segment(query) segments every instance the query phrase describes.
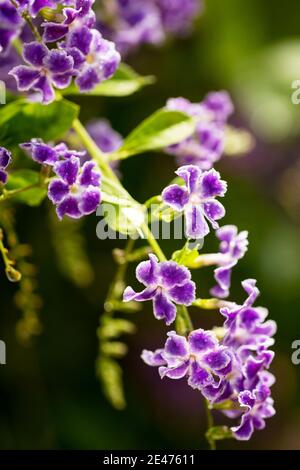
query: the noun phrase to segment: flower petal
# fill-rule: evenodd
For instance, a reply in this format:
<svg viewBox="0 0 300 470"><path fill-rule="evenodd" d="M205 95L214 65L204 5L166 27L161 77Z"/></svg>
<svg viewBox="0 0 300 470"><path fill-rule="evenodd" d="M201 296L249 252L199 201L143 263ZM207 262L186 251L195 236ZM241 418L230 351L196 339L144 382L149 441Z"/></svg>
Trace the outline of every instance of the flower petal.
<svg viewBox="0 0 300 470"><path fill-rule="evenodd" d="M43 67L43 63L49 52L48 48L43 44L35 41L35 42L28 43L24 44L23 49L23 56L25 61L29 64L37 68Z"/></svg>
<svg viewBox="0 0 300 470"><path fill-rule="evenodd" d="M76 198L72 196L67 196L67 197L62 200L62 201L57 207L56 211L59 218L62 219L64 215L66 215L72 218L76 219L81 217L82 215L78 207L78 202Z"/></svg>
<svg viewBox="0 0 300 470"><path fill-rule="evenodd" d="M157 292L153 300L154 315L157 319L161 319L165 320L166 324L169 325L175 320L176 316L176 309L175 305L171 302L169 300L167 296L161 292Z"/></svg>
<svg viewBox="0 0 300 470"><path fill-rule="evenodd" d="M156 256L152 254L149 255L149 260L141 262L137 267L136 270L136 276L139 281L140 282L146 286L149 285L157 285L158 281L158 272L159 274L158 260Z"/></svg>
<svg viewBox="0 0 300 470"><path fill-rule="evenodd" d="M31 89L33 85L40 77L40 72L36 70L34 70L27 66L23 66L21 65L13 68L9 73L9 75L12 75L15 79L17 83L18 90L23 91L27 91Z"/></svg>
<svg viewBox="0 0 300 470"><path fill-rule="evenodd" d="M78 157L73 156L67 160L63 161L60 161L55 164L54 169L55 173L66 183L70 186L74 184L76 181L80 166L80 161Z"/></svg>
<svg viewBox="0 0 300 470"><path fill-rule="evenodd" d="M185 209L185 232L187 237L191 239L200 239L205 237L209 232L209 228L203 214L203 210L201 206L197 205L188 205Z"/></svg>
<svg viewBox="0 0 300 470"><path fill-rule="evenodd" d="M202 172L197 166L193 165L184 165L179 168L175 173L185 181L189 193L192 193L197 187L198 182Z"/></svg>
<svg viewBox="0 0 300 470"><path fill-rule="evenodd" d="M213 349L217 346L218 342L216 336L210 331L206 331L200 328L190 333L188 339L190 347L191 353L196 354L202 353Z"/></svg>
<svg viewBox="0 0 300 470"><path fill-rule="evenodd" d="M193 281L189 281L184 284L175 286L168 291L169 296L172 301L179 305L183 305L188 306L192 304L194 302L195 298L196 285Z"/></svg>
<svg viewBox="0 0 300 470"><path fill-rule="evenodd" d="M51 201L55 204L59 203L66 197L69 192L69 188L68 185L61 180L59 179L55 179L50 182L50 183L48 187L48 196Z"/></svg>
<svg viewBox="0 0 300 470"><path fill-rule="evenodd" d="M184 207L187 203L189 199L189 194L187 188L179 186L180 185L174 184L165 188L162 193L162 198L165 203L172 208L177 211L182 211Z"/></svg>

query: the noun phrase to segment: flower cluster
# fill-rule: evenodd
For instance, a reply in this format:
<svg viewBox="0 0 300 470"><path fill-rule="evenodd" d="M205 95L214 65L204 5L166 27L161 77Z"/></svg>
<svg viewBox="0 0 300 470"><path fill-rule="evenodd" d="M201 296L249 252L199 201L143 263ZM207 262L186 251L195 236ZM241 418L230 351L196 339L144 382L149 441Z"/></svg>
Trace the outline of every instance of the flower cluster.
<svg viewBox="0 0 300 470"><path fill-rule="evenodd" d="M221 157L224 150L226 122L233 111L233 105L227 92L222 91L209 93L201 103L192 103L184 98L173 98L168 100L167 105L168 109L184 112L193 117L197 123L194 135L177 144L170 146L165 150L170 154L176 156L179 164L193 164L204 170L210 169Z"/></svg>
<svg viewBox="0 0 300 470"><path fill-rule="evenodd" d="M225 316L222 339L218 339L214 331L206 331L199 329L192 331L187 338L177 334L173 331L169 333L164 348L152 352L145 349L142 354L142 358L147 365L159 367L160 376L175 379L187 377L189 385L193 388L199 390L211 405L226 403L223 413L232 418L240 418L240 424L231 428L235 437L240 440L248 440L255 429L262 429L265 425L265 419L274 415L273 401L270 395L270 388L274 381L274 376L267 371L272 361L274 354L268 349L274 342L272 338L276 330L276 324L272 321L265 321L268 311L259 307L252 307L259 293L254 280L250 279L241 283L249 296L242 306L237 305L221 308L221 314Z"/></svg>
<svg viewBox="0 0 300 470"><path fill-rule="evenodd" d="M85 155L85 151L80 151L70 150L65 143L60 143L54 146L46 144L41 139L34 139L19 146L28 153L35 162L52 167L56 177L51 180L48 189L48 197L56 206L56 211L60 220L65 215L75 219L93 213L97 208L101 201L101 194L100 190L101 176L100 172L93 161L87 160L82 166L80 158Z"/></svg>
<svg viewBox="0 0 300 470"><path fill-rule="evenodd" d="M142 44L161 44L169 34L174 35L186 35L190 30L194 19L198 16L202 9L202 0L159 0L109 0L103 2L100 8L99 19L99 28L106 34L116 43L119 50L125 54L136 48Z"/></svg>
<svg viewBox="0 0 300 470"><path fill-rule="evenodd" d="M55 98L55 92L54 88L63 89L69 86L73 78L80 91L87 92L103 81L113 76L120 62L120 56L115 47L114 43L103 38L100 32L95 27L95 15L92 9L93 0L74 0L70 5L62 10L63 21L57 23L52 21L42 23L43 33L43 42L33 41L23 44L23 59L25 64L18 65L9 72L15 79L19 91L35 91L40 93L43 104L51 103ZM34 10L30 13L35 16L41 8L54 6L60 2L46 1L36 1L23 3L22 8L30 8ZM47 47L49 42L52 48Z"/></svg>
<svg viewBox="0 0 300 470"><path fill-rule="evenodd" d="M184 185L173 184L165 188L162 194L162 198L165 204L166 204L176 211L184 213L185 219L185 228L186 236L191 239L200 239L206 236L209 232L209 227L205 219L209 221L214 229L218 228L217 220L221 219L225 214L225 210L222 204L215 197L223 197L227 189L227 185L225 181L221 180L219 173L213 169L207 171L203 171L198 167L194 165L186 165L179 168L175 173L184 180Z"/></svg>
<svg viewBox="0 0 300 470"><path fill-rule="evenodd" d="M6 184L7 180L7 174L6 169L7 167L10 163L12 159L11 154L6 148L2 147L0 147L0 184Z"/></svg>

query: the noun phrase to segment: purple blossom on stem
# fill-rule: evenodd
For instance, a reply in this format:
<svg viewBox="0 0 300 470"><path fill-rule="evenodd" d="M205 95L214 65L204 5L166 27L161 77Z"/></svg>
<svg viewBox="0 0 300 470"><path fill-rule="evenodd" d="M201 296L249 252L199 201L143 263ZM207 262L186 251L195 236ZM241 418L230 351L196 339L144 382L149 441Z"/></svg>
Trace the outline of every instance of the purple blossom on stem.
<svg viewBox="0 0 300 470"><path fill-rule="evenodd" d="M44 30L43 34L43 38L44 42L55 42L65 37L71 30L81 26L86 26L90 28L94 27L96 20L95 14L92 8L95 0L74 0L74 6L65 8L61 11L64 19L61 23L49 21L42 23L41 27L42 26Z"/></svg>
<svg viewBox="0 0 300 470"><path fill-rule="evenodd" d="M177 184L173 184L165 188L162 194L162 198L165 204L166 204L176 211L184 213L185 219L185 229L187 238L198 239L205 237L209 232L209 227L205 219L207 219L215 230L219 227L217 221L225 215L225 210L222 204L215 197L223 197L227 189L227 185L225 181L221 180L219 173L213 169L204 172L194 165L187 165L179 168L175 173L184 180L185 185L181 186Z"/></svg>
<svg viewBox="0 0 300 470"><path fill-rule="evenodd" d="M84 151L70 150L64 142L60 143L54 146L44 143L42 139L37 139L35 138L28 142L21 144L20 143L20 147L35 161L41 164L52 166L56 163L61 159L67 159L73 156L80 157L84 156L87 153Z"/></svg>
<svg viewBox="0 0 300 470"><path fill-rule="evenodd" d="M239 233L237 227L233 225L226 225L216 231L216 235L220 242L220 252L214 256L215 255L210 255L212 263L218 265L214 272L214 277L218 284L211 289L211 295L221 298L225 298L229 295L229 291L231 282L231 273L232 269L245 254L248 248L248 231L243 231ZM205 255L203 255L204 259Z"/></svg>
<svg viewBox="0 0 300 470"><path fill-rule="evenodd" d="M28 65L21 65L13 68L10 73L16 80L19 91L28 91L32 89L41 93L43 103L47 104L51 102L55 99L55 93L53 87L54 86L60 89L66 88L70 84L74 70L74 58L64 50L54 49L50 50L43 44L36 42L32 42L24 45L23 52L23 58Z"/></svg>
<svg viewBox="0 0 300 470"><path fill-rule="evenodd" d="M70 158L55 163L54 170L57 176L50 183L48 189L48 196L53 203L57 206L56 211L60 220L66 215L72 218L78 218L90 214L96 210L101 201L100 185L101 175L99 170L95 168L95 163L91 161L85 162L81 168L79 157L71 156Z"/></svg>
<svg viewBox="0 0 300 470"><path fill-rule="evenodd" d="M194 164L205 170L211 169L215 162L220 159L224 150L225 138L225 127L228 117L233 113L233 105L227 92L222 91L209 93L201 103L193 103L183 98L173 98L168 100L167 105L168 109L181 111L195 118L197 122L195 133L190 137L177 144L171 146L166 149L168 153L176 156L179 164Z"/></svg>
<svg viewBox="0 0 300 470"><path fill-rule="evenodd" d="M0 184L6 184L7 180L7 174L6 169L9 164L10 164L12 159L11 154L6 148L2 147L0 147Z"/></svg>
<svg viewBox="0 0 300 470"><path fill-rule="evenodd" d="M123 295L123 300L126 302L134 300L138 302L152 300L153 304L154 316L158 319L163 319L168 326L176 319L176 305L183 305L187 306L192 304L195 299L195 284L191 279L190 271L186 267L178 265L175 261L170 261L158 262L156 255L150 254L148 261L141 262L136 269L136 276L139 282L145 285L145 289L141 292L136 292L130 287L126 288Z"/></svg>
<svg viewBox="0 0 300 470"><path fill-rule="evenodd" d="M260 382L257 387L252 391L246 390L240 393L238 397L239 404L247 410L242 416L239 426L233 427L232 430L235 436L239 440L249 440L251 437L254 430L256 429L260 430L265 428L265 419L274 416L276 412L273 405L275 401L271 398L269 387Z"/></svg>
<svg viewBox="0 0 300 470"><path fill-rule="evenodd" d="M217 387L222 379L230 373L232 365L232 356L228 348L221 346L213 332L201 329L197 329L190 333L187 339L173 331L168 333L168 338L163 349L160 349L153 352L146 350L143 351L141 356L145 363L151 366L159 366L159 373L162 378L166 376L172 379L179 379L184 377L188 377L188 384L195 389L202 390L209 385Z"/></svg>
<svg viewBox="0 0 300 470"><path fill-rule="evenodd" d="M76 71L76 77L75 82L81 92L86 92L91 91L95 86L113 76L121 60L120 55L116 49L114 43L103 38L100 32L95 29L90 29L86 26L82 26L71 31L67 36L63 46L68 53L74 57L74 67Z"/></svg>

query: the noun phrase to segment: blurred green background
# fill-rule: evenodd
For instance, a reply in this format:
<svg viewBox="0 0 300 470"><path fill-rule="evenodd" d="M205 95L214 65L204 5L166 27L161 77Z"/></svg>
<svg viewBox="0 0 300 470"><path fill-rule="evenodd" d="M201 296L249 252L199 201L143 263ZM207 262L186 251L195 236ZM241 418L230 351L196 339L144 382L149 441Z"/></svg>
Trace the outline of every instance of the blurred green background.
<svg viewBox="0 0 300 470"><path fill-rule="evenodd" d="M291 343L300 337L300 108L291 102L292 82L300 78L300 5L298 0L263 2L259 0L206 0L206 12L198 21L193 35L187 39L174 41L160 49L144 48L128 60L140 73L157 75L156 84L127 99L83 99L82 119L106 116L121 134L125 135L145 117L164 104L169 96L184 96L193 101L200 101L209 90L229 89L237 109L230 123L250 129L256 139L255 149L245 157L226 157L216 166L230 185L224 202L228 211L223 223L234 223L241 229L249 230L250 250L234 271L231 298L241 302L244 296L239 282L248 277L255 277L262 292L258 304L269 307L271 317L278 322L273 369L278 380L272 389L278 414L247 443L228 441L220 443L219 448L234 449L300 449L300 367L291 363ZM7 366L0 366L0 449L154 449L207 448L203 437L206 427L206 419L200 394L191 390L179 381L160 380L156 371L144 365L139 357L142 348L160 348L167 329L162 323L154 320L150 304L144 304L142 311L131 316L138 326L137 334L124 339L129 346L129 354L120 362L124 371L125 390L128 403L125 411L115 411L105 400L95 374L95 360L98 348L96 332L105 296L115 268L110 251L124 242L98 240L95 233L97 218L91 215L82 226L88 258L95 275L89 286L80 288L63 275L53 246L59 242L49 215L50 204L46 201L38 210L19 206L17 213L18 230L21 241L33 245L33 261L38 266L39 292L43 299L41 313L42 333L27 346L20 345L14 331L20 315L12 300L17 288L1 276L0 291L1 298L0 337L7 345ZM172 157L159 154L131 158L122 164L123 183L140 202L159 192L172 178L175 165ZM198 295L206 298L213 281L212 270L197 272ZM220 316L210 312L193 311L194 324L208 327L221 322ZM180 245L172 241L162 243L168 255ZM215 239L211 236L206 243L207 251L215 245ZM73 259L75 274L78 255L75 250ZM216 422L225 423L224 417L216 415ZM133 266L129 277L133 281Z"/></svg>

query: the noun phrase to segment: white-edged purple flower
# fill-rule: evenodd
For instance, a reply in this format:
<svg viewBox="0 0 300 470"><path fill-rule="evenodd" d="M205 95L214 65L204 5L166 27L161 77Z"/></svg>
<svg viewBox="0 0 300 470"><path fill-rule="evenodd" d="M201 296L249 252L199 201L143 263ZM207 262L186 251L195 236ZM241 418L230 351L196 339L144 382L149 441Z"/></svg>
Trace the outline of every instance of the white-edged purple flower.
<svg viewBox="0 0 300 470"><path fill-rule="evenodd" d="M54 86L60 89L66 88L71 82L72 77L74 73L74 58L64 50L55 49L49 50L45 45L38 42L24 43L23 52L24 61L29 65L20 65L12 69L10 73L16 80L19 91L27 91L31 90L38 91L41 95L43 104L47 104L53 101L55 98Z"/></svg>
<svg viewBox="0 0 300 470"><path fill-rule="evenodd" d="M74 66L76 70L76 77L75 82L81 92L86 92L91 91L95 86L113 76L119 65L121 58L119 53L116 49L114 43L103 38L100 32L95 29L91 29L86 26L82 26L70 31L63 45L64 49L74 56Z"/></svg>
<svg viewBox="0 0 300 470"><path fill-rule="evenodd" d="M270 395L270 388L266 385L260 382L257 387L253 391L246 390L239 393L238 399L240 406L247 410L245 412L241 417L241 421L239 425L231 428L237 440L249 440L251 437L255 429L260 430L265 428L265 419L274 416L276 412L273 405L274 401Z"/></svg>
<svg viewBox="0 0 300 470"><path fill-rule="evenodd" d="M56 22L48 21L41 24L44 30L43 34L43 38L44 42L55 42L65 37L71 30L83 25L89 28L94 27L96 20L95 14L92 8L95 0L74 0L74 5L69 7L63 8L62 13L64 18L62 22Z"/></svg>
<svg viewBox="0 0 300 470"><path fill-rule="evenodd" d="M172 379L188 378L188 384L195 389L202 390L209 386L213 386L217 387L224 378L231 372L232 364L232 356L228 348L220 345L215 335L212 331L206 331L202 329L198 329L191 332L187 338L178 334L174 331L168 332L168 338L163 349L160 349L153 352L146 350L143 351L141 357L147 365L159 367L159 373L162 378L166 376Z"/></svg>
<svg viewBox="0 0 300 470"><path fill-rule="evenodd" d="M0 147L0 184L6 184L7 180L7 174L6 170L7 166L11 163L12 159L11 154L6 148L2 147Z"/></svg>
<svg viewBox="0 0 300 470"><path fill-rule="evenodd" d="M22 18L16 8L9 0L0 0L0 53L4 55L7 51L13 39L15 39L20 33L23 26L24 22Z"/></svg>
<svg viewBox="0 0 300 470"><path fill-rule="evenodd" d="M48 189L48 196L53 203L57 206L56 211L60 220L66 215L72 218L78 218L93 213L97 208L101 201L100 185L101 177L100 171L95 168L95 163L91 161L85 162L81 168L79 158L74 155L65 160L59 161L52 167L57 176L50 183Z"/></svg>
<svg viewBox="0 0 300 470"><path fill-rule="evenodd" d="M264 321L268 315L268 310L261 307L252 307L259 294L259 290L256 286L256 280L252 279L247 279L241 283L248 296L243 305L237 305L231 308L225 307L221 308L220 312L225 318L224 326L227 330L222 343L233 348L241 360L248 357L251 352L261 353L274 344L273 337L276 331L276 323L272 320Z"/></svg>
<svg viewBox="0 0 300 470"><path fill-rule="evenodd" d="M176 156L179 164L194 164L204 170L210 169L221 157L224 151L225 139L225 127L228 117L233 113L233 106L228 93L224 91L218 92L210 92L201 103L192 103L188 100L184 98L172 98L167 101L166 109L181 111L193 117L196 121L196 129L193 135L183 141L171 146L166 149L167 153Z"/></svg>
<svg viewBox="0 0 300 470"><path fill-rule="evenodd" d="M157 257L153 254L149 254L149 261L144 261L139 264L136 269L136 276L139 282L145 285L145 289L141 292L136 292L130 287L126 288L123 295L124 302L133 301L145 301L152 300L154 315L157 319L163 319L168 326L176 319L176 305L183 305L187 306L192 304L195 299L195 284L191 279L191 273L186 267L178 265L175 261L168 261L158 262Z"/></svg>
<svg viewBox="0 0 300 470"><path fill-rule="evenodd" d="M218 284L211 289L211 295L220 298L225 298L229 295L229 291L231 282L231 272L233 268L241 258L243 258L248 248L248 232L244 231L238 232L237 226L231 225L226 225L216 231L216 235L220 242L219 253L215 255L214 263L218 266L214 271L214 277ZM209 256L213 258L213 254Z"/></svg>
<svg viewBox="0 0 300 470"><path fill-rule="evenodd" d="M175 173L184 180L185 185L181 186L177 184L173 184L165 188L162 193L162 198L165 204L169 206L177 212L184 213L185 219L185 228L186 236L191 239L200 239L206 236L210 230L206 218L215 230L219 227L217 220L221 219L225 214L225 207L215 198L224 196L227 189L227 183L221 179L220 174L213 169L206 171L201 171L196 165L187 165L179 168Z"/></svg>
<svg viewBox="0 0 300 470"><path fill-rule="evenodd" d="M72 156L83 157L87 152L83 151L72 150L68 148L66 144L62 142L56 145L52 145L44 143L42 139L35 138L28 142L20 144L20 146L32 159L38 163L46 165L52 166L61 159L66 159Z"/></svg>

